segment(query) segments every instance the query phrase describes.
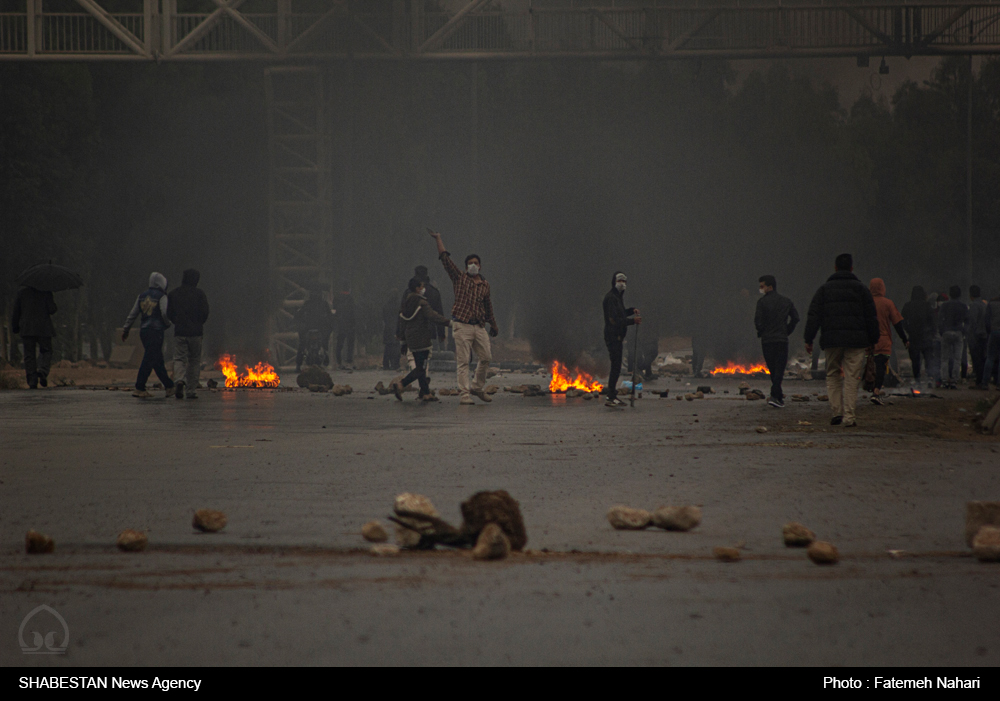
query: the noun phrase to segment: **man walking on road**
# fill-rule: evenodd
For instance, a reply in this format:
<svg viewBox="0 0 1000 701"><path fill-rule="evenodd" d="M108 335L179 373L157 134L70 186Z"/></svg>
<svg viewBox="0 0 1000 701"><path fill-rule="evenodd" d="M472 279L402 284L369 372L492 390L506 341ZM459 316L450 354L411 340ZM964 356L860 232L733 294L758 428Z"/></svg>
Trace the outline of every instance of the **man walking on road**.
<svg viewBox="0 0 1000 701"><path fill-rule="evenodd" d="M188 269L183 272L182 285L168 294L168 318L174 324L175 332L174 376L176 398L196 399L199 385L203 334L203 327L209 315L209 306L205 292L197 287L200 280L200 272L194 269Z"/></svg>
<svg viewBox="0 0 1000 701"><path fill-rule="evenodd" d="M483 390L491 357L490 337L496 337L499 333L491 301L489 283L481 276L481 258L475 254L468 255L465 260L466 269L463 273L452 260L439 233L429 232L436 242L440 260L453 283L455 300L452 311L452 325L456 348L457 381L461 395L460 404L474 404L470 394L485 402L493 401ZM475 378L470 387L469 366L472 351L476 353L478 363ZM485 327L486 322L490 325L488 333Z"/></svg>
<svg viewBox="0 0 1000 701"><path fill-rule="evenodd" d="M831 425L857 426L855 411L858 389L865 360L865 349L875 345L879 340L880 332L876 308L871 292L853 273L853 260L851 254L841 254L836 258L834 274L817 290L810 304L804 336L806 352L812 354L814 337L820 332L820 345L826 356L826 382L832 414Z"/></svg>
<svg viewBox="0 0 1000 701"><path fill-rule="evenodd" d="M957 389L957 382L960 371L961 354L968 324L969 309L960 299L962 289L958 286L952 286L949 291L949 298L940 308L938 316L939 328L942 338L942 349L941 372L944 384L949 389Z"/></svg>
<svg viewBox="0 0 1000 701"><path fill-rule="evenodd" d="M166 371L163 353L164 332L170 325L168 314L167 280L162 274L155 272L150 275L148 289L139 295L123 326L121 338L123 342L128 338L130 327L141 314L140 338L145 351L138 372L133 397L146 398L152 396L146 389L146 383L151 372L155 372L165 390L165 396L169 396L174 390L174 383Z"/></svg>
<svg viewBox="0 0 1000 701"><path fill-rule="evenodd" d="M759 291L762 296L757 303L754 322L771 379L771 391L768 405L777 408L784 408L782 383L788 359L788 338L799 322L799 316L791 300L776 292L776 278L770 274L759 277Z"/></svg>
<svg viewBox="0 0 1000 701"><path fill-rule="evenodd" d="M47 387L47 377L49 373L53 349L52 340L56 332L50 316L58 311L51 291L41 291L31 287L23 287L17 295L14 307L11 326L13 333L21 336L24 348L24 366L29 389L36 389L39 384L43 387ZM39 354L36 359L36 347Z"/></svg>

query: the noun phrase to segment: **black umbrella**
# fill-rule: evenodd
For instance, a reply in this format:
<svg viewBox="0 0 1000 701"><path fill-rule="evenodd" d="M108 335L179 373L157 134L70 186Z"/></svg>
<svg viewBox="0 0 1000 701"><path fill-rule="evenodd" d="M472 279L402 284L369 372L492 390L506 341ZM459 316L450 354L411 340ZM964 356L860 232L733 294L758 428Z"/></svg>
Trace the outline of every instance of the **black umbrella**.
<svg viewBox="0 0 1000 701"><path fill-rule="evenodd" d="M79 288L84 284L82 278L76 273L62 266L56 265L50 262L33 266L21 273L15 281L17 285L31 287L41 291L53 292Z"/></svg>

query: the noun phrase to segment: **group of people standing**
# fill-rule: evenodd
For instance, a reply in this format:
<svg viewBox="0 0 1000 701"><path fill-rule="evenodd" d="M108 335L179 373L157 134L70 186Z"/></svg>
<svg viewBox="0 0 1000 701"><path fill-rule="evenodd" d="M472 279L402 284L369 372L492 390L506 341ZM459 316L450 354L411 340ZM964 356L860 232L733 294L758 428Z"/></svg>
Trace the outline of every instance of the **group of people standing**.
<svg viewBox="0 0 1000 701"><path fill-rule="evenodd" d="M356 337L356 317L354 300L349 282L344 282L339 293L333 300L333 306L324 298L322 289L317 288L309 291L307 297L296 313L295 318L299 339L295 363L297 372L301 371L302 364L305 360L311 334L315 333L325 356L329 354L329 340L335 328L337 333L335 353L336 363L341 370L353 370L355 341Z"/></svg>

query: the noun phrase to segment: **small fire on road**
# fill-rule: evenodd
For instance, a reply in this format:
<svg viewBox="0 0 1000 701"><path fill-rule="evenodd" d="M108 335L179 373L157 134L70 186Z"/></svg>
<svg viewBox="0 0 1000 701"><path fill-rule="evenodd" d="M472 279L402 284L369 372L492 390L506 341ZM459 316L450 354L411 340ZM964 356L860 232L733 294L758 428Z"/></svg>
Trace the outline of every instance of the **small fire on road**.
<svg viewBox="0 0 1000 701"><path fill-rule="evenodd" d="M280 379L273 366L259 361L253 368L245 366L246 373L241 375L236 364L233 356L225 354L218 361L216 365L224 375L226 387L279 387Z"/></svg>
<svg viewBox="0 0 1000 701"><path fill-rule="evenodd" d="M761 363L750 365L738 364L730 361L724 366L718 366L711 371L711 376L728 375L755 375L762 374L769 375L770 373L765 364Z"/></svg>
<svg viewBox="0 0 1000 701"><path fill-rule="evenodd" d="M599 383L589 374L581 371L577 371L574 378L566 366L558 361L553 361L551 368L552 378L550 382L550 392L564 392L569 389L577 389L587 392L602 392L603 386Z"/></svg>

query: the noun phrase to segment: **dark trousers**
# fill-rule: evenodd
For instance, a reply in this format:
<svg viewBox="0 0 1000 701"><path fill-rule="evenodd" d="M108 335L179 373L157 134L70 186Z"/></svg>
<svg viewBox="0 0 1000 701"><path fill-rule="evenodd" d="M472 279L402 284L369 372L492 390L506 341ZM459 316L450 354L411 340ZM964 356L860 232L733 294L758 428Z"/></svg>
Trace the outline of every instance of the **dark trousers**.
<svg viewBox="0 0 1000 701"><path fill-rule="evenodd" d="M395 370L399 368L401 355L399 342L394 340L388 343L384 343L383 361L383 369L390 370Z"/></svg>
<svg viewBox="0 0 1000 701"><path fill-rule="evenodd" d="M890 356L886 354L877 354L874 356L875 368L875 381L874 388L879 391L883 388L889 360Z"/></svg>
<svg viewBox="0 0 1000 701"><path fill-rule="evenodd" d="M338 365L343 365L345 360L348 365L353 362L355 338L355 334L353 329L348 332L340 333L338 331L336 349L336 358Z"/></svg>
<svg viewBox="0 0 1000 701"><path fill-rule="evenodd" d="M973 336L968 341L970 358L972 363L975 383L980 387L983 383L983 377L985 364L987 343L988 336Z"/></svg>
<svg viewBox="0 0 1000 701"><path fill-rule="evenodd" d="M421 351L413 351L412 354L414 358L415 367L401 382L404 387L410 385L415 379L419 384L419 396L422 397L430 393L429 386L430 382L426 372L430 349Z"/></svg>
<svg viewBox="0 0 1000 701"><path fill-rule="evenodd" d="M47 377L50 369L53 348L51 337L33 336L21 336L24 348L24 366L29 387L33 388L37 387L38 379ZM36 346L40 356L36 358Z"/></svg>
<svg viewBox="0 0 1000 701"><path fill-rule="evenodd" d="M912 365L913 376L915 380L919 380L921 375L921 358L923 359L924 369L929 375L931 372L931 361L933 354L933 347L929 342L923 345L919 345L915 342L911 340L908 352Z"/></svg>
<svg viewBox="0 0 1000 701"><path fill-rule="evenodd" d="M996 377L996 383L1000 385L1000 369L998 369L998 363L1000 363L1000 331L993 331L988 338L987 347L987 353L983 376L983 385L987 385L992 378Z"/></svg>
<svg viewBox="0 0 1000 701"><path fill-rule="evenodd" d="M163 353L164 331L160 329L146 328L140 330L140 339L144 348L144 355L138 371L135 388L143 392L146 388L146 384L151 372L155 372L165 389L172 389L174 384L167 372Z"/></svg>
<svg viewBox="0 0 1000 701"><path fill-rule="evenodd" d="M761 343L763 355L770 374L771 384L771 397L783 401L782 384L788 360L788 342L777 342L775 343Z"/></svg>
<svg viewBox="0 0 1000 701"><path fill-rule="evenodd" d="M607 397L614 400L617 396L617 386L621 370L623 354L623 342L620 340L610 340L606 338L606 345L609 352L611 366L607 389Z"/></svg>

